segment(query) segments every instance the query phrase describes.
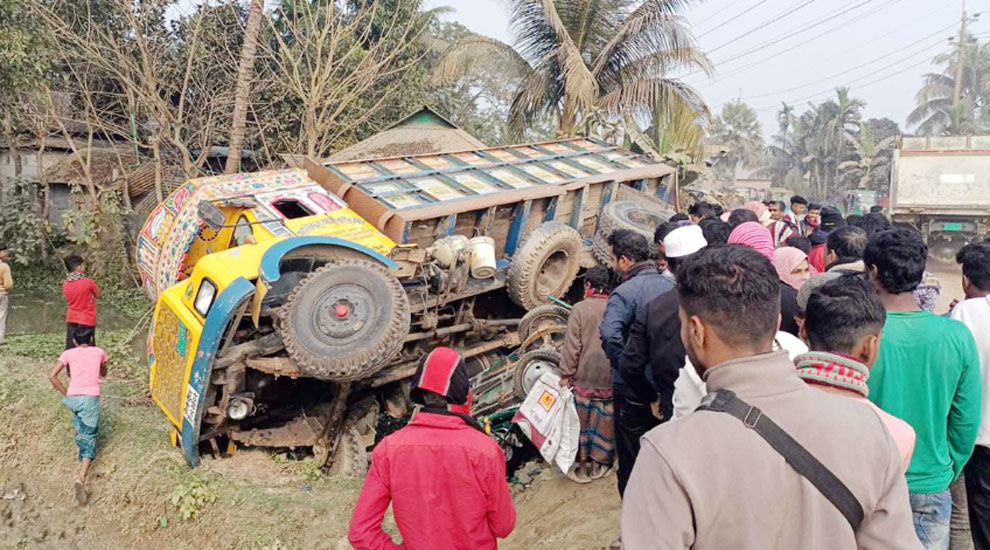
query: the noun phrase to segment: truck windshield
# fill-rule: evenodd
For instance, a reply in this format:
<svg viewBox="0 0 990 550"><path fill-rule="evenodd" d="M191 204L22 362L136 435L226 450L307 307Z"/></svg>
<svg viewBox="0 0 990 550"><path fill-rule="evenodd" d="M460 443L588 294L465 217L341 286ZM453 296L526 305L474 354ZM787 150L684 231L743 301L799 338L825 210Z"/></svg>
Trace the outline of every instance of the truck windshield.
<svg viewBox="0 0 990 550"><path fill-rule="evenodd" d="M314 215L307 207L298 201L293 199L283 199L272 202L272 206L282 214L287 219L294 219L306 217Z"/></svg>

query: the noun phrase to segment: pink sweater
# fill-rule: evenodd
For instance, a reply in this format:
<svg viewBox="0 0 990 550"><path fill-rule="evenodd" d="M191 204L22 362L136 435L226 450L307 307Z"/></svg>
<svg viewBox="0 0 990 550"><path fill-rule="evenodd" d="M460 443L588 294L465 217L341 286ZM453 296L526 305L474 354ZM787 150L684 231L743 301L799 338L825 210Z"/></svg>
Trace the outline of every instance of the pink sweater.
<svg viewBox="0 0 990 550"><path fill-rule="evenodd" d="M880 417L885 426L895 442L901 456L903 466L905 471L910 463L914 448L916 439L916 435L914 430L907 422L884 411L867 399L863 398L858 400L870 406Z"/></svg>

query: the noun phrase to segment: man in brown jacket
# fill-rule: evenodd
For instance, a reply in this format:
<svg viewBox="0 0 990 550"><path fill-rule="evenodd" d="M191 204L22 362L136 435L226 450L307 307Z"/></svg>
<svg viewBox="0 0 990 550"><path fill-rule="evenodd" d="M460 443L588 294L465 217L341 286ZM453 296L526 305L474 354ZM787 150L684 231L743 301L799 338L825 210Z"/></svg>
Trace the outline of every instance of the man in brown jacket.
<svg viewBox="0 0 990 550"><path fill-rule="evenodd" d="M612 375L611 366L603 350L599 329L608 300L610 288L610 275L606 268L598 266L588 270L585 274L585 299L575 305L570 314L562 352L561 367L561 384L572 386L581 429L577 469L568 476L573 480L584 483L601 477L612 463L614 447L614 409L612 397Z"/></svg>
<svg viewBox="0 0 990 550"><path fill-rule="evenodd" d="M622 538L625 550L665 549L804 550L879 549L921 549L914 530L906 483L897 448L878 415L867 405L809 387L799 378L785 351L771 352L773 337L779 325L779 286L771 263L754 250L738 246L714 246L698 252L678 269L678 289L682 338L691 361L707 383L708 391L730 390L788 434L846 487L863 511L857 528L815 485L799 473L756 431L768 426L759 413L749 425L727 412L701 410L657 427L645 436L623 501Z"/></svg>

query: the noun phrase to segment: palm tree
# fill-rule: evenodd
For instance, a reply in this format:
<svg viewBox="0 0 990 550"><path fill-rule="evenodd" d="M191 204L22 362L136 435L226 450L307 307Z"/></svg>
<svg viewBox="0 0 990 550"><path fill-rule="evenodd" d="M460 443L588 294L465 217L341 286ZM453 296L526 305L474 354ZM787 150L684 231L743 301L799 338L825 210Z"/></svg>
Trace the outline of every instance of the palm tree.
<svg viewBox="0 0 990 550"><path fill-rule="evenodd" d="M743 167L754 167L763 165L763 144L760 125L755 111L744 103L736 101L725 104L720 115L715 120L713 124L711 140L728 148L724 159L720 164L731 171L730 177L734 186L737 181L739 170Z"/></svg>
<svg viewBox="0 0 990 550"><path fill-rule="evenodd" d="M954 103L957 65L960 45L956 43L953 50L936 55L931 62L942 67L941 72L924 74L924 84L916 95L917 106L909 115L907 121L910 126L916 126L917 132L928 135L966 135L980 132L990 115L987 106L987 98L990 93L990 44L980 43L974 36L970 36L962 47L963 68L960 89L960 102Z"/></svg>
<svg viewBox="0 0 990 550"><path fill-rule="evenodd" d="M840 87L836 89L837 95L834 112L828 112L831 116L825 125L826 130L825 139L825 152L829 160L831 180L824 183L827 190L831 185L839 180L839 164L846 158L847 138L858 129L861 118L861 111L866 105L863 100L850 96L848 87Z"/></svg>
<svg viewBox="0 0 990 550"><path fill-rule="evenodd" d="M648 119L656 112L674 112L682 106L698 113L707 113L707 107L698 92L683 82L668 75L677 70L712 71L707 57L698 49L681 13L689 0L503 0L508 6L515 47L487 37L476 36L453 45L447 49L437 71L439 80L449 80L463 73L475 62L497 63L506 71L521 76L512 104L510 119L520 129L532 120L548 116L556 119L560 134L571 135L588 130L590 124L613 120Z"/></svg>

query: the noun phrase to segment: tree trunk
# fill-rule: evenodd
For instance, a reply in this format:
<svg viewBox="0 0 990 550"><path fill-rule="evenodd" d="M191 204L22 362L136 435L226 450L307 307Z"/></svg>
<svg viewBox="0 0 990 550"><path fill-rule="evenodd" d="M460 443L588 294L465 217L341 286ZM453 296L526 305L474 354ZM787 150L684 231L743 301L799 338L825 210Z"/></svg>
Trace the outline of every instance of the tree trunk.
<svg viewBox="0 0 990 550"><path fill-rule="evenodd" d="M151 142L153 155L155 193L158 203L164 200L164 194L162 182L162 170L161 147L161 142L159 136L156 135L151 138Z"/></svg>
<svg viewBox="0 0 990 550"><path fill-rule="evenodd" d="M46 143L46 137L42 131L39 131L38 140L38 147L36 153L36 165L37 177L42 193L40 208L40 217L47 222L49 217L51 197L51 190L45 173L44 158Z"/></svg>
<svg viewBox="0 0 990 550"><path fill-rule="evenodd" d="M250 10L246 26L237 74L233 119L229 139L229 150L225 168L225 174L235 173L240 169L241 151L243 146L248 105L250 98L250 86L256 55L263 11L263 0L251 0Z"/></svg>

